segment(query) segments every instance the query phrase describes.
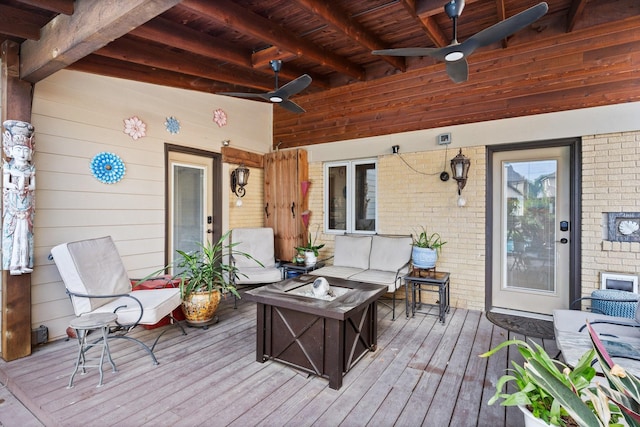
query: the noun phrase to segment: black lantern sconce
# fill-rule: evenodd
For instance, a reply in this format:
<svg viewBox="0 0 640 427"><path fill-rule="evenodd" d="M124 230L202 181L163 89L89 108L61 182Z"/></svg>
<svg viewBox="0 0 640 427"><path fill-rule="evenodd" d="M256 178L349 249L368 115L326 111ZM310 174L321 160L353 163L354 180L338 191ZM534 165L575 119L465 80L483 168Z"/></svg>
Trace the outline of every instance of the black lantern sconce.
<svg viewBox="0 0 640 427"><path fill-rule="evenodd" d="M470 166L470 160L462 154L461 148L459 152L451 161L451 169L453 178L457 181L458 187L458 200L457 204L461 207L467 203L461 195L461 190L465 187L467 180L469 170Z"/></svg>
<svg viewBox="0 0 640 427"><path fill-rule="evenodd" d="M243 165L245 164L241 164L240 166L231 172L231 188L233 193L240 198L245 195L245 186L247 185L250 172L250 170Z"/></svg>

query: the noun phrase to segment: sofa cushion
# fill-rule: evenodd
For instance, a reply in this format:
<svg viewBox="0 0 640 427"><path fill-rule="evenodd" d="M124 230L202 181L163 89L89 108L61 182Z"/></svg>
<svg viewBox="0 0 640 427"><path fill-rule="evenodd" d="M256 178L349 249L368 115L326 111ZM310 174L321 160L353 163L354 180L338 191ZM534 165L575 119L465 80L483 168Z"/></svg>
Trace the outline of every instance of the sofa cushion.
<svg viewBox="0 0 640 427"><path fill-rule="evenodd" d="M275 267L263 268L259 266L253 267L244 267L239 271L235 280L235 285L258 284L265 284L277 282L283 279L280 269Z"/></svg>
<svg viewBox="0 0 640 427"><path fill-rule="evenodd" d="M349 267L361 269L368 269L371 249L372 236L351 236L339 235L335 237L335 245L333 266Z"/></svg>
<svg viewBox="0 0 640 427"><path fill-rule="evenodd" d="M110 236L61 244L51 249L51 253L66 287L70 292L88 295L104 295L127 294L131 291L131 284L115 244ZM74 311L77 315L89 312L116 299L100 298L87 298L71 297Z"/></svg>
<svg viewBox="0 0 640 427"><path fill-rule="evenodd" d="M386 285L388 288L388 292L395 292L399 286L400 280L396 281L396 277L397 277L395 272L379 270L369 269L356 274L349 277L349 280L364 282L368 283Z"/></svg>
<svg viewBox="0 0 640 427"><path fill-rule="evenodd" d="M155 324L170 313L181 304L180 293L179 288L164 288L160 289L132 291L128 294L139 300L144 308L143 315L139 323L149 325ZM128 297L121 297L101 306L94 310L94 313L110 313L115 312L118 316L117 321L121 324L129 325L135 323L140 315L140 307L136 301Z"/></svg>
<svg viewBox="0 0 640 427"><path fill-rule="evenodd" d="M247 267L251 268L260 267L254 259L260 262L266 268L275 267L274 233L272 228L264 227L258 228L236 228L232 230L231 239L233 246L232 250L249 254L254 260L241 255L234 255L235 266L243 270Z"/></svg>
<svg viewBox="0 0 640 427"><path fill-rule="evenodd" d="M370 261L370 268L378 270L396 272L401 268L408 264L411 258L412 248L412 238L409 236L389 237L376 235L372 237Z"/></svg>
<svg viewBox="0 0 640 427"><path fill-rule="evenodd" d="M333 277L337 278L348 279L352 276L359 273L365 271L364 269L352 267L346 267L333 265L331 266L326 266L309 272L310 275L321 276Z"/></svg>

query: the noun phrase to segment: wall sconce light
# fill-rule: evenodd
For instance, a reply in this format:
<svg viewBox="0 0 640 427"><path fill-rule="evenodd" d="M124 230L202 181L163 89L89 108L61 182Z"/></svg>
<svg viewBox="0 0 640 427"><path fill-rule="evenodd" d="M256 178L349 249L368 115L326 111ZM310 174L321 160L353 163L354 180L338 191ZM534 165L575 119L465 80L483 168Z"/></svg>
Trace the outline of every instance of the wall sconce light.
<svg viewBox="0 0 640 427"><path fill-rule="evenodd" d="M226 147L230 145L230 141L231 140L228 139L224 140L221 142L224 147Z"/></svg>
<svg viewBox="0 0 640 427"><path fill-rule="evenodd" d="M458 187L458 201L457 203L459 207L463 207L466 203L465 199L461 195L461 191L465 186L467 181L468 173L470 166L470 160L462 154L461 148L459 152L451 161L451 166L452 174L453 178L457 181Z"/></svg>
<svg viewBox="0 0 640 427"><path fill-rule="evenodd" d="M231 172L231 188L233 193L239 198L243 197L245 195L245 191L244 187L247 185L250 172L250 170L243 165L245 164L241 164L240 166Z"/></svg>

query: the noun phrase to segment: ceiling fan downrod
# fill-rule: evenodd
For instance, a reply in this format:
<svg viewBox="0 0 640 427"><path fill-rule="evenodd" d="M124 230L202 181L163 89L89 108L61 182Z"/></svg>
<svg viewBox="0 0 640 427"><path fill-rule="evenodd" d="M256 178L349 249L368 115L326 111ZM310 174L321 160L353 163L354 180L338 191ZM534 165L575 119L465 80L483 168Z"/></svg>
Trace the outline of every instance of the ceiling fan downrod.
<svg viewBox="0 0 640 427"><path fill-rule="evenodd" d="M281 70L282 62L281 60L271 60L270 65L275 74L275 87L274 92L278 90L279 86L278 75L279 77L279 71ZM273 96L270 96L269 100L274 103L281 103L283 100L283 98L275 95L271 95Z"/></svg>

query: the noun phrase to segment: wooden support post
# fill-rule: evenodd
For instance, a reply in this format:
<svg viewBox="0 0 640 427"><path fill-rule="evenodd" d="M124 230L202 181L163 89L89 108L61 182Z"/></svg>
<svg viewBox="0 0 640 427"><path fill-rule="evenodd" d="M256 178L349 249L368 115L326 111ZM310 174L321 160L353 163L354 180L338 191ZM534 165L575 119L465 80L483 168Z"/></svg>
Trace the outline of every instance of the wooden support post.
<svg viewBox="0 0 640 427"><path fill-rule="evenodd" d="M26 274L15 276L8 275L8 270L2 270L2 290L1 307L2 311L1 330L1 348L2 358L6 361L17 359L31 354L31 274ZM1 45L1 79L0 86L2 90L1 97L2 113L0 123L8 119L30 122L32 104L33 84L19 79L19 56L20 46L15 42L7 40Z"/></svg>

